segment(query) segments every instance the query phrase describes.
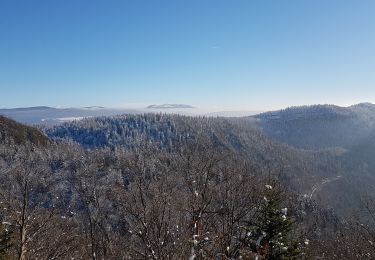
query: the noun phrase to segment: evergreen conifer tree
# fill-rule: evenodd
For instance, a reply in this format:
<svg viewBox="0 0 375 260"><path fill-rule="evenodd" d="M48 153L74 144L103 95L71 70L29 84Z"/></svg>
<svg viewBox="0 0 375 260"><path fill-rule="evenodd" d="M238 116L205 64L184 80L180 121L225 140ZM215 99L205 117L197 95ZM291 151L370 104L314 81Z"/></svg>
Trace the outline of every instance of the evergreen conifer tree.
<svg viewBox="0 0 375 260"><path fill-rule="evenodd" d="M241 241L243 244L245 249L242 253L243 256L247 256L251 255L259 258L256 259L267 259L271 260L286 259L302 259L302 248L296 239L291 236L294 226L294 221L287 216L287 208L282 208L283 197L283 193L280 188L275 188L270 185L265 185L264 197L262 202L253 221L246 222L246 233L245 238Z"/></svg>

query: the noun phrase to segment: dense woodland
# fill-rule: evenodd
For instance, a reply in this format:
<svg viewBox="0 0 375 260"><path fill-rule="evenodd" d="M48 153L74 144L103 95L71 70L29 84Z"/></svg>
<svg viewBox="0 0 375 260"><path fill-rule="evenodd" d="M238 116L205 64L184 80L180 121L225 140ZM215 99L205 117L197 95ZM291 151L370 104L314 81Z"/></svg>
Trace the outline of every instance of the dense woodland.
<svg viewBox="0 0 375 260"><path fill-rule="evenodd" d="M359 210L341 211L339 205L327 205L320 200L326 191L316 184L331 180L350 171L342 162L341 149L301 150L269 138L259 126L259 122L252 118L239 119L186 117L177 115L147 114L88 119L52 127L39 127L42 131L16 123L0 116L0 237L0 256L4 259L239 259L373 259L375 255L374 203L370 193Z"/></svg>

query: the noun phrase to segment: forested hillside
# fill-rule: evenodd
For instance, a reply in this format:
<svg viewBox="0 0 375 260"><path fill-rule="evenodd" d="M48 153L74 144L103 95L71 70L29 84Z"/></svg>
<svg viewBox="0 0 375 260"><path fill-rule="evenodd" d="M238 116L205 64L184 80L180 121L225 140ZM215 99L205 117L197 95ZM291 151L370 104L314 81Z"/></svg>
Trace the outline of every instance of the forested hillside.
<svg viewBox="0 0 375 260"><path fill-rule="evenodd" d="M340 166L340 178L326 180L321 186L316 194L316 199L320 201L325 205L329 205L342 214L357 212L363 209L367 199L375 195L374 185L375 181L374 153L375 149L375 105L367 103L360 104L348 107L341 107L330 105L322 105L298 107L294 107L278 111L264 113L256 116L259 125L267 135L273 139L297 148L307 149L311 151L331 150L335 150L341 154L337 158L337 162Z"/></svg>
<svg viewBox="0 0 375 260"><path fill-rule="evenodd" d="M321 105L298 107L293 107L278 111L268 112L255 116L259 121L262 128L268 135L280 141L299 148L310 149L321 149L333 147L340 147L347 148L358 144L371 137L375 130L375 105L366 103L360 104L348 107L340 107L332 105Z"/></svg>
<svg viewBox="0 0 375 260"><path fill-rule="evenodd" d="M329 195L318 184L336 180L343 169L338 160L342 155L339 150L313 151L300 150L272 140L263 133L253 119L212 118L157 114L146 114L87 119L42 129L52 140L38 130L4 118L1 130L0 153L0 215L2 222L0 232L0 256L6 259L236 259L314 259L321 256L330 259L371 259L375 251L372 240L374 226L370 217L373 211L371 199L367 200L367 213L341 215L318 199ZM18 141L18 130L23 138Z"/></svg>
<svg viewBox="0 0 375 260"><path fill-rule="evenodd" d="M57 126L44 128L45 134L54 139L66 139L71 140L89 149L105 147L113 148L137 149L146 143L156 146L160 150L172 152L176 147L195 140L199 136L204 135L219 147L225 148L235 153L260 168L265 168L273 174L279 176L287 185L300 192L310 193L313 185L323 179L337 176L339 169L336 159L338 155L337 151L302 151L273 141L261 132L254 121L249 119L200 117L192 117L176 115L158 114L146 114L142 115L129 115L89 119L62 124Z"/></svg>
<svg viewBox="0 0 375 260"><path fill-rule="evenodd" d="M19 145L20 144L31 143L38 146L46 146L49 142L48 138L36 129L31 127L20 124L12 120L0 115L0 142Z"/></svg>
<svg viewBox="0 0 375 260"><path fill-rule="evenodd" d="M358 156L354 155L355 149L348 152L348 148L338 147L328 147L316 150L302 150L271 140L267 131L263 132L259 127L259 121L249 118L232 119L230 118L190 117L175 115L147 114L145 115L126 115L109 118L105 117L74 122L43 129L52 138L60 138L72 140L90 149L104 147L133 149L144 143L150 143L156 145L160 150L172 151L174 146L194 139L198 135L204 133L213 141L219 145L231 150L260 168L267 168L275 175L280 174L279 178L289 189L313 198L320 202L324 206L333 208L341 214L347 216L363 208L363 196L375 195L371 185L375 180L373 174L366 172L359 176L358 163L352 160L363 160L361 149L357 152ZM290 126L290 122L302 121L308 123L308 129L316 127L311 120L319 121L322 126L326 123L330 125L329 137L322 130L318 138L329 139L341 131L347 133L347 128L341 129L339 124L350 124L347 120L362 119L367 117L360 113L356 116L351 110L330 106L316 106L291 109L279 112L291 132L305 129L296 125ZM262 114L260 118L270 118L268 114ZM351 138L358 138L358 134L354 135L349 134ZM292 137L304 143L305 138L299 139ZM360 105L355 107L363 109L364 105ZM369 128L370 122L363 126ZM318 143L321 139L311 141ZM358 131L352 127L350 131ZM306 132L301 136L309 136ZM367 118L372 115L368 113Z"/></svg>
<svg viewBox="0 0 375 260"><path fill-rule="evenodd" d="M322 206L332 208L342 216L350 216L355 212L363 209L365 196L375 196L375 192L371 185L375 182L375 176L366 165L365 158L371 159L371 154L364 150L363 145L372 143L365 141L361 147L360 139L370 137L371 128L372 106L367 104L363 104L346 109L333 106L318 106L287 109L283 111L266 113L253 118L232 118L190 117L175 115L152 114L138 115L127 115L83 120L43 129L52 138L60 138L72 140L90 149L102 147L136 149L142 144L147 143L155 145L159 149L172 152L173 148L189 141L202 134L206 135L210 140L219 146L227 148L257 167L274 175L278 175L280 180L288 189L318 201ZM274 140L280 136L269 134L268 124L274 121L278 122L272 127L281 126L277 133L281 132L290 133L299 132L301 136L293 136L292 140L305 144L306 138L317 144L321 142L325 144L324 148L304 150L294 147L293 141L283 144L282 139ZM348 145L350 139L361 148L348 150L351 146L329 147L324 140L332 140L337 144L341 141ZM310 131L319 131L320 134L309 135ZM361 156L365 151L369 157ZM265 131L258 126L263 126Z"/></svg>

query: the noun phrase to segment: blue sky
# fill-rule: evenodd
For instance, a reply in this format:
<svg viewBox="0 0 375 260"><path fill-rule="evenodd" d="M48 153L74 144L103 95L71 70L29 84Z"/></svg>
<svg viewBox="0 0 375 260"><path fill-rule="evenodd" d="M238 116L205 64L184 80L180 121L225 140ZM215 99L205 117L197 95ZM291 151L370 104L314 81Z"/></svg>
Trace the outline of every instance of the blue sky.
<svg viewBox="0 0 375 260"><path fill-rule="evenodd" d="M211 106L220 109L238 109L265 110L294 105L320 103L334 103L343 105L361 102L375 102L375 1L356 0L270 1L230 0L170 0L98 1L71 0L57 1L1 0L0 8L0 107L17 107L43 105L64 107L98 105L113 107L157 103L185 103L200 107Z"/></svg>

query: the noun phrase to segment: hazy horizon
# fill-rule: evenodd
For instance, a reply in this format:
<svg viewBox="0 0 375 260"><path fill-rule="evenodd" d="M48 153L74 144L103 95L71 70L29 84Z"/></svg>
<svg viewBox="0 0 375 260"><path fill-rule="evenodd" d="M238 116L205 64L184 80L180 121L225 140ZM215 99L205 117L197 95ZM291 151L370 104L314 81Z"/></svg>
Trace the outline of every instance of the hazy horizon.
<svg viewBox="0 0 375 260"><path fill-rule="evenodd" d="M365 103L375 104L374 102L364 100L352 103L329 103L331 102L323 103L304 103L286 104L283 106L272 106L274 107L266 106L262 108L243 107L229 106L213 105L209 106L205 105L201 106L198 106L194 104L180 103L132 103L115 106L115 105L104 106L95 104L87 105L70 106L68 105L51 105L41 104L29 106L11 106L7 107L1 106L0 109L11 109L24 108L43 107L47 107L59 109L77 108L104 109L128 109L153 110L148 106L157 105L155 106L170 105L184 105L193 106L190 108L156 108L163 110L177 109L190 110L201 110L205 112L245 111L254 112L261 112L268 111L279 110L291 107L307 106L320 105L333 105L341 107L348 107L360 104Z"/></svg>

